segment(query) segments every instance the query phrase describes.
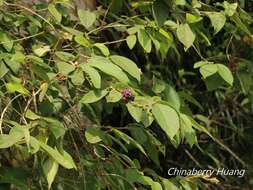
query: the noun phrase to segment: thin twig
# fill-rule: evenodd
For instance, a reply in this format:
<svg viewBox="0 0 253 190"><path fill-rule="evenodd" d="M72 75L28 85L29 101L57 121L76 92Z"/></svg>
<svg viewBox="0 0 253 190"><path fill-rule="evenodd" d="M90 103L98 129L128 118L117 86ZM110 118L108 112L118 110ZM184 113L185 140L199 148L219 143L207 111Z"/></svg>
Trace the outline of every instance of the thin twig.
<svg viewBox="0 0 253 190"><path fill-rule="evenodd" d="M203 57L201 53L195 46L196 45L192 45L192 46L197 53L200 57L202 60L207 60L207 59Z"/></svg>
<svg viewBox="0 0 253 190"><path fill-rule="evenodd" d="M14 100L21 96L21 94L17 95L14 97L14 98L10 100L4 109L1 115L0 120L0 133L3 134L2 126L4 115L8 109L8 108Z"/></svg>
<svg viewBox="0 0 253 190"><path fill-rule="evenodd" d="M36 95L42 90L40 89L38 90L34 93L33 92L32 96L28 101L22 115L22 118L25 123L26 125L27 123L25 117L25 115L29 107L29 106L34 99L35 96L36 98Z"/></svg>
<svg viewBox="0 0 253 190"><path fill-rule="evenodd" d="M240 157L236 155L229 147L222 143L219 139L215 138L215 142L218 144L224 149L228 152L238 161L245 167L246 165L246 163L242 160L239 158Z"/></svg>
<svg viewBox="0 0 253 190"><path fill-rule="evenodd" d="M229 51L229 47L233 39L234 35L235 34L232 34L229 40L228 44L226 48L226 54L228 61L230 60Z"/></svg>
<svg viewBox="0 0 253 190"><path fill-rule="evenodd" d="M45 32L44 31L30 36L28 36L14 40L6 41L0 43L0 44L4 44L13 42L17 42L25 40L36 37L37 36L44 34Z"/></svg>
<svg viewBox="0 0 253 190"><path fill-rule="evenodd" d="M103 26L97 28L88 32L87 35L90 35L92 33L104 30L104 29L116 27L126 27L131 25L121 24L115 24L115 26L113 22L112 24L110 24Z"/></svg>
<svg viewBox="0 0 253 190"><path fill-rule="evenodd" d="M107 42L102 43L105 45L106 45L118 43L126 41L126 39L121 39L119 40Z"/></svg>
<svg viewBox="0 0 253 190"><path fill-rule="evenodd" d="M201 165L193 156L188 150L185 150L185 152L196 165L201 168Z"/></svg>

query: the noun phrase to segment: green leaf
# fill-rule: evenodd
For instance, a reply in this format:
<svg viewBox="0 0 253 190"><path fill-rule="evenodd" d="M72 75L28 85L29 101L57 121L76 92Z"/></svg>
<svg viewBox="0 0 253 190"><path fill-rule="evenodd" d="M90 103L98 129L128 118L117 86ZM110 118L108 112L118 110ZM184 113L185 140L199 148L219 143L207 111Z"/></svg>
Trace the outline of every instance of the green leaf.
<svg viewBox="0 0 253 190"><path fill-rule="evenodd" d="M31 120L36 120L42 118L40 116L36 114L32 111L29 109L28 109L25 114L25 117Z"/></svg>
<svg viewBox="0 0 253 190"><path fill-rule="evenodd" d="M129 168L125 170L126 179L131 183L138 182L145 185L147 184L143 181L142 176L143 178L143 173L134 168Z"/></svg>
<svg viewBox="0 0 253 190"><path fill-rule="evenodd" d="M19 92L20 94L27 95L29 94L29 92L26 88L21 85L23 84L10 82L5 84L6 88L9 93Z"/></svg>
<svg viewBox="0 0 253 190"><path fill-rule="evenodd" d="M128 111L133 118L139 123L140 122L146 127L150 126L152 123L154 119L151 113L147 110L143 109L143 107L138 106L130 102L126 105L128 110Z"/></svg>
<svg viewBox="0 0 253 190"><path fill-rule="evenodd" d="M109 137L116 143L127 153L128 151L127 147L119 140L121 139L116 138L113 136L109 134L106 135Z"/></svg>
<svg viewBox="0 0 253 190"><path fill-rule="evenodd" d="M32 23L40 28L42 28L42 24L41 23L38 19L32 16L28 15L25 16L30 19Z"/></svg>
<svg viewBox="0 0 253 190"><path fill-rule="evenodd" d="M170 106L158 103L157 103L153 105L152 112L157 122L160 126L165 132L170 139L174 139L173 138L177 133L179 129L180 125L178 113L171 107Z"/></svg>
<svg viewBox="0 0 253 190"><path fill-rule="evenodd" d="M40 88L41 90L39 96L39 102L42 102L47 92L49 86L48 83L45 83L41 84Z"/></svg>
<svg viewBox="0 0 253 190"><path fill-rule="evenodd" d="M83 70L89 77L91 81L95 88L101 88L101 77L98 71L95 69L86 64L82 64L81 67Z"/></svg>
<svg viewBox="0 0 253 190"><path fill-rule="evenodd" d="M205 79L205 83L208 90L208 91L212 91L215 90L220 87L227 84L221 76L217 73L214 74L210 76Z"/></svg>
<svg viewBox="0 0 253 190"><path fill-rule="evenodd" d="M175 4L177 5L181 5L182 6L186 5L186 1L184 0L175 0Z"/></svg>
<svg viewBox="0 0 253 190"><path fill-rule="evenodd" d="M30 153L33 154L37 153L39 151L40 147L40 146L37 140L34 140L34 138L30 138L30 143L29 141L30 145Z"/></svg>
<svg viewBox="0 0 253 190"><path fill-rule="evenodd" d="M56 64L59 72L65 76L66 76L70 75L68 74L75 70L75 66L71 64L64 62L57 62Z"/></svg>
<svg viewBox="0 0 253 190"><path fill-rule="evenodd" d="M198 31L201 36L204 40L207 45L210 46L212 45L209 39L206 34L205 34L202 32Z"/></svg>
<svg viewBox="0 0 253 190"><path fill-rule="evenodd" d="M62 123L56 119L55 118L43 117L42 119L48 123L49 124L49 128L52 133L55 137L57 139L64 136L64 135L66 131L66 130Z"/></svg>
<svg viewBox="0 0 253 190"><path fill-rule="evenodd" d="M176 91L173 87L169 85L165 85L164 96L165 96L164 98L166 101L167 102L175 109L176 109L178 112L181 106L180 98L179 97Z"/></svg>
<svg viewBox="0 0 253 190"><path fill-rule="evenodd" d="M58 171L59 165L54 159L50 158L48 158L43 164L43 171L46 177L48 184L48 189L50 189L53 182L55 178Z"/></svg>
<svg viewBox="0 0 253 190"><path fill-rule="evenodd" d="M177 29L176 34L177 32L177 36L180 42L185 46L186 50L192 46L195 40L195 35L192 31L189 25L187 24L181 24Z"/></svg>
<svg viewBox="0 0 253 190"><path fill-rule="evenodd" d="M132 104L133 103L129 103L125 106L127 106L128 111L131 115L138 123L141 122L143 113L143 109L140 107L138 107Z"/></svg>
<svg viewBox="0 0 253 190"><path fill-rule="evenodd" d="M153 135L149 134L150 135L147 140L144 144L146 144L143 146L147 149L144 149L148 152L147 153L150 158L156 165L160 167L159 152L160 150L158 149L162 148L162 145L157 145L154 141L155 137L149 137ZM137 136L138 141L140 141L140 138ZM138 135L137 133L136 135Z"/></svg>
<svg viewBox="0 0 253 190"><path fill-rule="evenodd" d="M233 76L231 72L228 67L227 67L224 65L220 64L216 64L216 67L217 65L219 75L231 86L233 85L233 80L234 82Z"/></svg>
<svg viewBox="0 0 253 190"><path fill-rule="evenodd" d="M112 63L107 59L102 57L94 57L90 59L89 58L88 63L89 65L96 68L105 73L114 77L120 81L120 82L125 83L129 83L129 80L127 76L119 67Z"/></svg>
<svg viewBox="0 0 253 190"><path fill-rule="evenodd" d="M5 134L1 134L0 137L0 149L8 148L12 146L16 143L22 139L22 137L20 138L16 138L14 139L10 137L11 136Z"/></svg>
<svg viewBox="0 0 253 190"><path fill-rule="evenodd" d="M201 8L202 5L201 4L198 0L192 0L192 4L193 8Z"/></svg>
<svg viewBox="0 0 253 190"><path fill-rule="evenodd" d="M25 128L19 127L14 126L11 130L9 134L8 135L4 134L1 134L0 137L0 149L8 148L12 146L22 140L25 136Z"/></svg>
<svg viewBox="0 0 253 190"><path fill-rule="evenodd" d="M7 51L10 52L12 50L14 42L13 41L6 33L2 32L0 32L0 42Z"/></svg>
<svg viewBox="0 0 253 190"><path fill-rule="evenodd" d="M48 64L43 61L43 59L37 56L31 55L27 55L26 57L26 61L31 62L37 65L39 65L45 69L49 69L50 71L51 68Z"/></svg>
<svg viewBox="0 0 253 190"><path fill-rule="evenodd" d="M140 70L135 63L131 60L125 57L116 55L112 55L114 56L110 56L111 61L120 67L122 69L128 73L133 77L134 77L139 83L141 79L140 74L141 74Z"/></svg>
<svg viewBox="0 0 253 190"><path fill-rule="evenodd" d="M235 13L231 18L231 20L235 23L238 28L239 28L247 34L251 36L252 35L250 30L249 29L249 28L247 23L242 21L239 14L237 13Z"/></svg>
<svg viewBox="0 0 253 190"><path fill-rule="evenodd" d="M79 9L78 11L78 15L82 25L85 26L86 29L88 29L93 25L96 20L96 14L87 10Z"/></svg>
<svg viewBox="0 0 253 190"><path fill-rule="evenodd" d="M49 12L53 15L56 20L56 21L60 23L62 19L62 16L56 8L54 4L49 4L48 8Z"/></svg>
<svg viewBox="0 0 253 190"><path fill-rule="evenodd" d="M44 46L33 50L36 55L40 57L44 57L42 56L46 55L46 52L47 54L50 50L50 46L46 45L48 46Z"/></svg>
<svg viewBox="0 0 253 190"><path fill-rule="evenodd" d="M71 157L68 156L70 155L64 155L60 154L58 150L56 149L54 149L46 144L42 142L37 140L36 138L32 137L30 138L33 139L33 140L38 142L41 148L46 152L58 163L64 167L68 169L76 168L75 164Z"/></svg>
<svg viewBox="0 0 253 190"><path fill-rule="evenodd" d="M204 66L200 67L200 72L201 74L205 79L210 76L213 75L218 71L217 66L216 64L205 64L207 65L202 65Z"/></svg>
<svg viewBox="0 0 253 190"><path fill-rule="evenodd" d="M114 128L112 128L113 132L124 141L128 144L131 144L141 151L146 157L147 155L145 151L141 145L131 137L120 131Z"/></svg>
<svg viewBox="0 0 253 190"><path fill-rule="evenodd" d="M147 30L141 29L139 30L138 30L137 34L138 40L141 46L142 46L146 53L150 53L152 48L151 38L150 38L148 33L145 31Z"/></svg>
<svg viewBox="0 0 253 190"><path fill-rule="evenodd" d="M153 115L149 112L151 111L144 110L142 113L142 121L141 119L142 124L146 127L148 127L153 123L154 119Z"/></svg>
<svg viewBox="0 0 253 190"><path fill-rule="evenodd" d="M112 12L114 14L118 13L120 11L124 4L124 0L119 0L115 1L112 1L110 7L110 12Z"/></svg>
<svg viewBox="0 0 253 190"><path fill-rule="evenodd" d="M130 127L129 128L129 129L133 138L143 145L149 140L145 130L144 128L137 126L139 127L132 126Z"/></svg>
<svg viewBox="0 0 253 190"><path fill-rule="evenodd" d="M71 80L72 81L74 85L79 86L81 86L85 80L84 76L83 71L81 68L77 68L70 76Z"/></svg>
<svg viewBox="0 0 253 190"><path fill-rule="evenodd" d="M109 56L110 54L109 49L107 48L108 47L101 43L95 43L94 46L98 48L102 53L104 56Z"/></svg>
<svg viewBox="0 0 253 190"><path fill-rule="evenodd" d="M158 94L162 93L165 89L165 87L166 85L164 81L157 79L154 75L153 77L153 82L152 91L157 94Z"/></svg>
<svg viewBox="0 0 253 190"><path fill-rule="evenodd" d="M106 89L104 90L94 90L90 91L81 98L80 103L87 104L93 103L98 101L104 97L108 94L108 90Z"/></svg>
<svg viewBox="0 0 253 190"><path fill-rule="evenodd" d="M154 190L163 190L163 189L160 183L156 182L153 182L151 186L151 189Z"/></svg>
<svg viewBox="0 0 253 190"><path fill-rule="evenodd" d="M66 31L73 35L83 35L83 32L80 31L72 28L70 27L66 27L62 25L60 26ZM72 36L70 36L70 41L72 38Z"/></svg>
<svg viewBox="0 0 253 190"><path fill-rule="evenodd" d="M169 15L169 8L167 4L162 0L156 0L153 4L152 9L152 13L154 17L156 22L159 27L162 26L167 19Z"/></svg>
<svg viewBox="0 0 253 190"><path fill-rule="evenodd" d="M180 190L180 188L179 188L169 180L164 178L162 180L163 187L164 185L164 190Z"/></svg>
<svg viewBox="0 0 253 190"><path fill-rule="evenodd" d="M195 132L192 128L192 123L188 116L184 114L180 114L181 128L180 128L183 135L186 139L190 146L191 147L195 144L197 143L197 138Z"/></svg>
<svg viewBox="0 0 253 190"><path fill-rule="evenodd" d="M130 183L134 183L136 182L140 183L144 185L148 185L150 186L152 190L163 190L162 186L157 182L156 182L151 178L147 176L144 176L142 172L141 172L136 169L131 168L126 170L126 178Z"/></svg>
<svg viewBox="0 0 253 190"><path fill-rule="evenodd" d="M85 47L90 47L91 44L90 43L83 35L84 34L78 34L80 35L76 35L74 39L77 43Z"/></svg>
<svg viewBox="0 0 253 190"><path fill-rule="evenodd" d="M129 48L129 49L133 49L135 45L137 40L136 35L129 35L126 39L127 44Z"/></svg>
<svg viewBox="0 0 253 190"><path fill-rule="evenodd" d="M171 20L168 20L163 24L171 28L172 29L177 29L178 28L178 24L175 22Z"/></svg>
<svg viewBox="0 0 253 190"><path fill-rule="evenodd" d="M181 98L195 105L201 109L203 112L204 110L204 109L202 105L192 96L190 96L192 95L186 92L183 91L179 92L180 99Z"/></svg>
<svg viewBox="0 0 253 190"><path fill-rule="evenodd" d="M225 14L228 16L233 16L235 13L238 6L238 3L230 3L226 1L224 1L223 4L223 6L225 10Z"/></svg>
<svg viewBox="0 0 253 190"><path fill-rule="evenodd" d="M19 51L15 52L15 53L10 56L12 56L11 59L12 61L16 61L23 64L24 62L25 64L25 56L22 52Z"/></svg>
<svg viewBox="0 0 253 190"><path fill-rule="evenodd" d="M50 83L50 80L47 74L47 71L41 66L37 64L32 64L31 68L31 72L32 70L36 76L41 79L49 83Z"/></svg>
<svg viewBox="0 0 253 190"><path fill-rule="evenodd" d="M114 103L120 101L122 98L122 93L116 90L117 89L112 89L106 97L107 102L110 103Z"/></svg>
<svg viewBox="0 0 253 190"><path fill-rule="evenodd" d="M75 57L73 54L66 52L61 51L57 51L56 50L55 55L63 61L69 62L70 61L74 61Z"/></svg>
<svg viewBox="0 0 253 190"><path fill-rule="evenodd" d="M186 13L186 21L189 23L196 23L202 20L203 18L201 16L195 15L188 13Z"/></svg>
<svg viewBox="0 0 253 190"><path fill-rule="evenodd" d="M1 79L7 74L9 70L6 66L3 61L0 61L0 79Z"/></svg>
<svg viewBox="0 0 253 190"><path fill-rule="evenodd" d="M6 58L4 59L5 63L8 67L13 73L18 74L18 72L19 72L21 67L21 63L15 60L15 59Z"/></svg>
<svg viewBox="0 0 253 190"><path fill-rule="evenodd" d="M197 189L197 185L194 183L192 183L186 180L183 179L179 181L184 190L190 190Z"/></svg>
<svg viewBox="0 0 253 190"><path fill-rule="evenodd" d="M145 27L142 25L136 25L127 29L127 33L130 35L133 35L137 33L140 29L144 29L145 31Z"/></svg>
<svg viewBox="0 0 253 190"><path fill-rule="evenodd" d="M87 141L92 144L95 144L102 141L102 133L99 129L94 127L93 125L92 127L88 128L85 132L85 136Z"/></svg>
<svg viewBox="0 0 253 190"><path fill-rule="evenodd" d="M212 25L214 28L215 34L216 34L222 29L225 24L226 20L226 18L223 12L208 12L207 14L211 21Z"/></svg>
<svg viewBox="0 0 253 190"><path fill-rule="evenodd" d="M204 65L212 63L213 62L204 61L201 61L197 62L194 64L194 68L198 68L204 66Z"/></svg>

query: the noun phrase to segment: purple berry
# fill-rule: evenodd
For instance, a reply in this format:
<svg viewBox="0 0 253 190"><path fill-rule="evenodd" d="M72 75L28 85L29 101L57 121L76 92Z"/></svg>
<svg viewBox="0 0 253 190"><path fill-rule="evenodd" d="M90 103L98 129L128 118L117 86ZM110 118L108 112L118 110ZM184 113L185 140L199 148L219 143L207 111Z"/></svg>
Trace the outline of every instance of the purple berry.
<svg viewBox="0 0 253 190"><path fill-rule="evenodd" d="M130 98L132 95L132 93L130 89L124 89L122 92L123 97L125 100Z"/></svg>

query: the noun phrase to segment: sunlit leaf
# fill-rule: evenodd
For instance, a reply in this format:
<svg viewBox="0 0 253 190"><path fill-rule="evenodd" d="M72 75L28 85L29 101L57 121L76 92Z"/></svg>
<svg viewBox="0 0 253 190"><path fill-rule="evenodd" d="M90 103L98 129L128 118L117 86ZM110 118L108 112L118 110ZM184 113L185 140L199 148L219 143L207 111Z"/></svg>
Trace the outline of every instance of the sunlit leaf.
<svg viewBox="0 0 253 190"><path fill-rule="evenodd" d="M93 103L98 101L104 97L108 94L108 90L92 90L94 91L90 91L81 98L80 102L86 104Z"/></svg>
<svg viewBox="0 0 253 190"><path fill-rule="evenodd" d="M59 164L53 159L52 158L48 158L43 164L43 171L46 177L48 184L48 189L50 189L53 182L55 178L58 171Z"/></svg>
<svg viewBox="0 0 253 190"><path fill-rule="evenodd" d="M53 15L56 20L56 21L60 23L62 19L62 16L56 8L54 4L49 4L48 8L49 12Z"/></svg>
<svg viewBox="0 0 253 190"><path fill-rule="evenodd" d="M225 13L219 12L208 12L207 14L211 21L212 25L214 28L215 34L216 34L222 29L225 24L226 20L226 18L224 14Z"/></svg>
<svg viewBox="0 0 253 190"><path fill-rule="evenodd" d="M87 29L91 27L94 23L96 20L96 14L87 10L79 9L78 11L78 15L82 25L86 27Z"/></svg>
<svg viewBox="0 0 253 190"><path fill-rule="evenodd" d="M64 155L60 154L60 152L56 149L53 148L42 142L37 140L36 138L32 137L31 138L35 141L37 141L42 149L46 152L58 163L64 167L68 169L76 168L74 161L73 162L72 157L70 160L69 156Z"/></svg>
<svg viewBox="0 0 253 190"><path fill-rule="evenodd" d="M88 66L90 65L84 64L82 65L81 66L81 67L86 74L88 75L91 80L91 81L95 88L100 88L101 86L101 77L98 71L92 67Z"/></svg>
<svg viewBox="0 0 253 190"><path fill-rule="evenodd" d="M95 43L94 46L98 48L102 53L104 56L109 56L110 54L109 49L106 47L107 46L101 43Z"/></svg>
<svg viewBox="0 0 253 190"><path fill-rule="evenodd" d="M120 81L121 82L125 83L129 83L129 79L125 73L116 65L112 63L107 59L100 57L95 57L90 59L89 60L89 65L92 67L96 68L105 73L114 77Z"/></svg>
<svg viewBox="0 0 253 190"><path fill-rule="evenodd" d="M29 94L29 91L22 85L23 84L10 82L5 84L6 88L9 93L19 92L20 94L27 95Z"/></svg>
<svg viewBox="0 0 253 190"><path fill-rule="evenodd" d="M171 107L167 105L158 103L154 105L152 109L152 112L157 122L167 135L171 140L174 136L175 136L179 129L180 125L178 113Z"/></svg>
<svg viewBox="0 0 253 190"><path fill-rule="evenodd" d="M185 46L186 50L192 46L195 40L195 35L188 24L181 24L177 29L176 34L177 32L177 36L180 42Z"/></svg>
<svg viewBox="0 0 253 190"><path fill-rule="evenodd" d="M127 44L129 48L129 49L133 49L135 45L137 40L136 35L129 35L126 39Z"/></svg>
<svg viewBox="0 0 253 190"><path fill-rule="evenodd" d="M232 86L233 84L234 79L232 74L228 67L227 67L224 65L220 64L216 64L217 66L219 75L230 85Z"/></svg>
<svg viewBox="0 0 253 190"><path fill-rule="evenodd" d="M146 31L142 29L138 30L137 34L138 40L141 46L142 46L146 53L150 53L151 51L152 46L151 41L151 39Z"/></svg>
<svg viewBox="0 0 253 190"><path fill-rule="evenodd" d="M114 56L110 56L110 59L123 70L130 74L133 77L139 82L140 82L140 77L141 79L140 74L141 74L140 70L135 63L131 60L125 57L116 55L112 55Z"/></svg>

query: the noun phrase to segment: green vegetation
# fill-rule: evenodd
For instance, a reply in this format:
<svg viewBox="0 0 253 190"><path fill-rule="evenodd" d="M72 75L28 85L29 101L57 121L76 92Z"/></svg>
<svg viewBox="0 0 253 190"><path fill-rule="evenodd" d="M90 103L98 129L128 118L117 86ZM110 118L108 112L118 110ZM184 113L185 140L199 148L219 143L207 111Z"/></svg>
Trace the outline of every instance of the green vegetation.
<svg viewBox="0 0 253 190"><path fill-rule="evenodd" d="M40 1L0 0L0 164L0 190L42 190L46 189L59 190L154 190L253 189L253 155L251 151L253 147L253 57L252 15L253 1L235 0L102 0L76 1L64 0ZM214 169L221 168L246 170L245 177L231 176L209 176L205 175L185 176L168 176L169 168L184 168Z"/></svg>

